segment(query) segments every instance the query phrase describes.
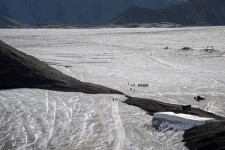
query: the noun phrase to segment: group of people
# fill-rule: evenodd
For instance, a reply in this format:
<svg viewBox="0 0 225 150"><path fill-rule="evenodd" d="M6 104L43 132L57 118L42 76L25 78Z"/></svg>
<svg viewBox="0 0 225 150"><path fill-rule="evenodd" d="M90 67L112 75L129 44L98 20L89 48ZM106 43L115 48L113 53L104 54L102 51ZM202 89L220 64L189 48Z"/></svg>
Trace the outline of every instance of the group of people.
<svg viewBox="0 0 225 150"><path fill-rule="evenodd" d="M137 88L138 87L145 87L143 88L149 87L149 84L137 84ZM132 84L128 83L128 86L133 87L135 87L136 85L136 84ZM135 89L134 88L130 88L130 92L131 91L135 92Z"/></svg>
<svg viewBox="0 0 225 150"><path fill-rule="evenodd" d="M117 98L112 97L114 98L111 100L116 101L119 99Z"/></svg>
<svg viewBox="0 0 225 150"><path fill-rule="evenodd" d="M149 87L149 84L138 84L138 87ZM135 87L137 85L133 84L128 83L128 86Z"/></svg>

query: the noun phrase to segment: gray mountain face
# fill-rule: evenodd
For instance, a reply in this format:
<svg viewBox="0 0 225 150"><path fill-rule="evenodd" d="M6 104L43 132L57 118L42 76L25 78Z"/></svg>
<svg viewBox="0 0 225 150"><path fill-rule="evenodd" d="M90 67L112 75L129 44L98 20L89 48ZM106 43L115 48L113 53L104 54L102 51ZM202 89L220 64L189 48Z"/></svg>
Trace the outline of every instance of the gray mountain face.
<svg viewBox="0 0 225 150"><path fill-rule="evenodd" d="M0 0L0 15L8 17L27 24L33 25L43 23L51 23L74 24L101 24L106 22L114 18L126 10L133 5L143 7L156 9L169 7L170 5L181 3L181 0Z"/></svg>
<svg viewBox="0 0 225 150"><path fill-rule="evenodd" d="M135 6L136 7L131 7L126 11L108 23L109 24L119 24L140 23L157 23L168 22L185 25L225 25L225 0L188 0L187 4L182 4L169 7L171 8L161 9L157 9L159 10L153 9L143 8Z"/></svg>
<svg viewBox="0 0 225 150"><path fill-rule="evenodd" d="M1 16L0 17L0 28L28 28L29 26L29 25L21 23L17 21L7 17Z"/></svg>

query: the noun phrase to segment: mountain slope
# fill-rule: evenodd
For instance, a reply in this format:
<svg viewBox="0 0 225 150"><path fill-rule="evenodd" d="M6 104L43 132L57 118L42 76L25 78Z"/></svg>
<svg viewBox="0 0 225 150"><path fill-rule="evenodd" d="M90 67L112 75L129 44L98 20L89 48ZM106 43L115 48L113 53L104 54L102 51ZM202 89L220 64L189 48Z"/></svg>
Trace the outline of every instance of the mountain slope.
<svg viewBox="0 0 225 150"><path fill-rule="evenodd" d="M109 93L109 94L113 93L122 94L121 92L102 86L89 83L85 83L68 76L57 70L51 67L45 63L31 56L21 52L8 45L1 41L0 42L0 90L6 89L23 88L36 88L53 90L64 91L78 92L91 93L93 94L98 93Z"/></svg>
<svg viewBox="0 0 225 150"><path fill-rule="evenodd" d="M24 24L17 21L13 19L7 17L1 16L0 17L0 27L17 27L22 28L29 27L29 25Z"/></svg>
<svg viewBox="0 0 225 150"><path fill-rule="evenodd" d="M185 25L224 25L225 23L225 1L223 0L189 0L187 4L182 4L174 6L169 7L171 8L163 9L157 9L159 10L153 9L141 8L136 6L130 8L118 17L117 17L108 23L109 24L118 24L139 23L155 23L168 22L180 24Z"/></svg>
<svg viewBox="0 0 225 150"><path fill-rule="evenodd" d="M179 0L1 0L0 5L0 15L9 17L19 21L30 25L34 25L44 23L49 23L72 24L101 24L107 21L112 19L120 14L129 8L130 6L135 5L142 7L158 9L159 8L165 8L171 6L172 4L176 4L182 2Z"/></svg>
<svg viewBox="0 0 225 150"><path fill-rule="evenodd" d="M218 121L216 122L211 123L201 126L200 126L190 129L186 131L185 132L183 136L184 137L183 142L185 142L185 146L189 148L190 150L194 149L201 150L224 150L225 148L225 123L223 120L222 122Z"/></svg>

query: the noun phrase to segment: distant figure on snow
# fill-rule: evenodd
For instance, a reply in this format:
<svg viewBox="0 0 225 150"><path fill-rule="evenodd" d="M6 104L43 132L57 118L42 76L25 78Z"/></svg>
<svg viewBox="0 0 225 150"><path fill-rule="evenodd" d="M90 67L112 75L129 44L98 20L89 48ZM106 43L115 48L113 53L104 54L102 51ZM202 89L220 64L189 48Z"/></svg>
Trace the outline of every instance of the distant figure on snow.
<svg viewBox="0 0 225 150"><path fill-rule="evenodd" d="M205 100L205 97L201 96L198 96L193 98L197 101Z"/></svg>

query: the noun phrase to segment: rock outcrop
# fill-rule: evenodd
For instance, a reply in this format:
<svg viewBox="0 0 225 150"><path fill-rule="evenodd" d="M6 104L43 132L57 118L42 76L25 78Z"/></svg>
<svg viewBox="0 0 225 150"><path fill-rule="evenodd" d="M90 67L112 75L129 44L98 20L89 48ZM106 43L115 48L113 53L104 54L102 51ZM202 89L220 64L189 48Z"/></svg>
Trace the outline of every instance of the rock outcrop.
<svg viewBox="0 0 225 150"><path fill-rule="evenodd" d="M219 122L214 122L210 123L200 126L192 128L186 131L185 132L183 136L183 142L185 142L185 146L191 150L195 149L200 150L221 150L225 149L225 122L223 121L221 122L217 121Z"/></svg>

